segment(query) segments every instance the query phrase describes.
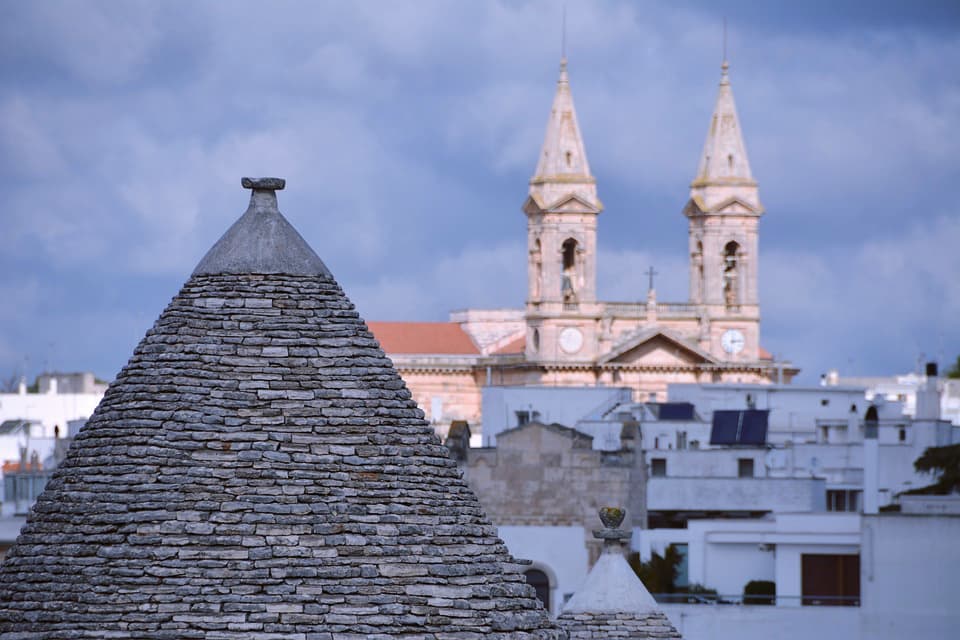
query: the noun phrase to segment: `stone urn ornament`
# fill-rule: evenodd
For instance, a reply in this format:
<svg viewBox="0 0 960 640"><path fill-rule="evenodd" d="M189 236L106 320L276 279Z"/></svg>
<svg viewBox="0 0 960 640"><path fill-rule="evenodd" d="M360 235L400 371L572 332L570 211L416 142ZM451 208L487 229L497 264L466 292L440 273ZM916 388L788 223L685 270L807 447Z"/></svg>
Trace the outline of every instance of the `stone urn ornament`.
<svg viewBox="0 0 960 640"><path fill-rule="evenodd" d="M599 509L599 516L601 521L606 528L613 529L618 528L624 519L625 515L625 510L617 507L603 507Z"/></svg>

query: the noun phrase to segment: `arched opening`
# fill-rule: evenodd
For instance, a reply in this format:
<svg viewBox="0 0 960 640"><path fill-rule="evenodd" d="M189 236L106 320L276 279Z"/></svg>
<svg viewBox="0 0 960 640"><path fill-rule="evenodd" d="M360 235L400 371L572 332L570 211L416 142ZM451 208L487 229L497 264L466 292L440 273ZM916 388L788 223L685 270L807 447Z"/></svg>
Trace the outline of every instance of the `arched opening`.
<svg viewBox="0 0 960 640"><path fill-rule="evenodd" d="M727 158L728 162L728 167L731 172L733 171L734 165L734 156L730 153Z"/></svg>
<svg viewBox="0 0 960 640"><path fill-rule="evenodd" d="M696 300L702 300L704 289L704 275L703 252L703 246L701 241L698 241L694 258L694 265L696 276Z"/></svg>
<svg viewBox="0 0 960 640"><path fill-rule="evenodd" d="M534 329L532 333L532 346L534 352L538 352L540 347L540 335L538 329Z"/></svg>
<svg viewBox="0 0 960 640"><path fill-rule="evenodd" d="M572 152L570 151L566 151L565 156L566 160L566 164L569 169L572 165Z"/></svg>
<svg viewBox="0 0 960 640"><path fill-rule="evenodd" d="M539 569L529 569L524 574L528 584L535 588L537 598L541 600L546 610L550 612L550 584L549 579L546 573Z"/></svg>
<svg viewBox="0 0 960 640"><path fill-rule="evenodd" d="M865 433L865 438L878 438L878 426L879 420L877 407L875 405L871 405L865 413L864 421Z"/></svg>
<svg viewBox="0 0 960 640"><path fill-rule="evenodd" d="M573 238L569 238L562 243L562 295L564 303L572 303L576 301L576 293L575 286L577 265L576 264L576 258L578 242Z"/></svg>
<svg viewBox="0 0 960 640"><path fill-rule="evenodd" d="M736 307L739 303L739 281L740 247L738 243L734 241L730 241L724 246L723 287L725 304L729 307Z"/></svg>

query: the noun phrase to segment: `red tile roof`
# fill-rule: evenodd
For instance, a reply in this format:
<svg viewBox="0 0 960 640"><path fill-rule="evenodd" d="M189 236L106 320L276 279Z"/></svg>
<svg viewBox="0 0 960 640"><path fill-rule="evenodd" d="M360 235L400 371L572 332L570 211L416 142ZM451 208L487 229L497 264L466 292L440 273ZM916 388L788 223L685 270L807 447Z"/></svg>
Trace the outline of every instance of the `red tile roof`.
<svg viewBox="0 0 960 640"><path fill-rule="evenodd" d="M436 354L459 355L479 355L480 351L459 324L448 322L367 322L368 326L387 354Z"/></svg>
<svg viewBox="0 0 960 640"><path fill-rule="evenodd" d="M26 462L25 468L20 468L22 467L21 463L12 461L4 461L2 465L2 472L5 474L10 473L14 473L22 471L30 472L31 471L38 471L42 470L42 463L39 462L35 463Z"/></svg>
<svg viewBox="0 0 960 640"><path fill-rule="evenodd" d="M772 354L765 349L761 346L762 347L758 347L758 355L761 360L773 360Z"/></svg>

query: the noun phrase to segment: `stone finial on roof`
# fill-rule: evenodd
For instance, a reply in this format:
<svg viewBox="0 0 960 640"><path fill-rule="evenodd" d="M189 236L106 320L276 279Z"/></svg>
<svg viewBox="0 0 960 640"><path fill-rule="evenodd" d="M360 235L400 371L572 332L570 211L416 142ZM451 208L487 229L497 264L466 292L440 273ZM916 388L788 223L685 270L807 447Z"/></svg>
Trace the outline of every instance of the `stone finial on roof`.
<svg viewBox="0 0 960 640"><path fill-rule="evenodd" d="M558 621L570 634L571 640L605 637L632 638L681 638L623 556L633 532L619 528L626 514L623 508L603 507L599 514L605 528L593 531L593 535L604 542L602 554L590 572L584 584L564 606Z"/></svg>
<svg viewBox="0 0 960 640"><path fill-rule="evenodd" d="M243 187L252 190L249 207L242 217L233 225L208 252L195 269L193 275L209 275L229 273L308 275L330 275L329 271L320 258L279 211L276 192L285 188L285 180L281 178L244 178L240 181Z"/></svg>

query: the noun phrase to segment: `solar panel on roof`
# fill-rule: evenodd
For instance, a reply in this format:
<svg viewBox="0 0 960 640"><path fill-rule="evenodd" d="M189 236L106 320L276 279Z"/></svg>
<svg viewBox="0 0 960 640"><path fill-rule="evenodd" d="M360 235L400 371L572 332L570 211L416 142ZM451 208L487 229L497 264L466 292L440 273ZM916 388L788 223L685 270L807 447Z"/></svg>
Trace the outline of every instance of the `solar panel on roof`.
<svg viewBox="0 0 960 640"><path fill-rule="evenodd" d="M659 404L659 409L658 418L661 420L694 420L694 408L693 404L686 402L668 402Z"/></svg>
<svg viewBox="0 0 960 640"><path fill-rule="evenodd" d="M769 410L746 409L748 410L718 410L714 411L711 431L710 444L715 445L762 445L766 444Z"/></svg>

